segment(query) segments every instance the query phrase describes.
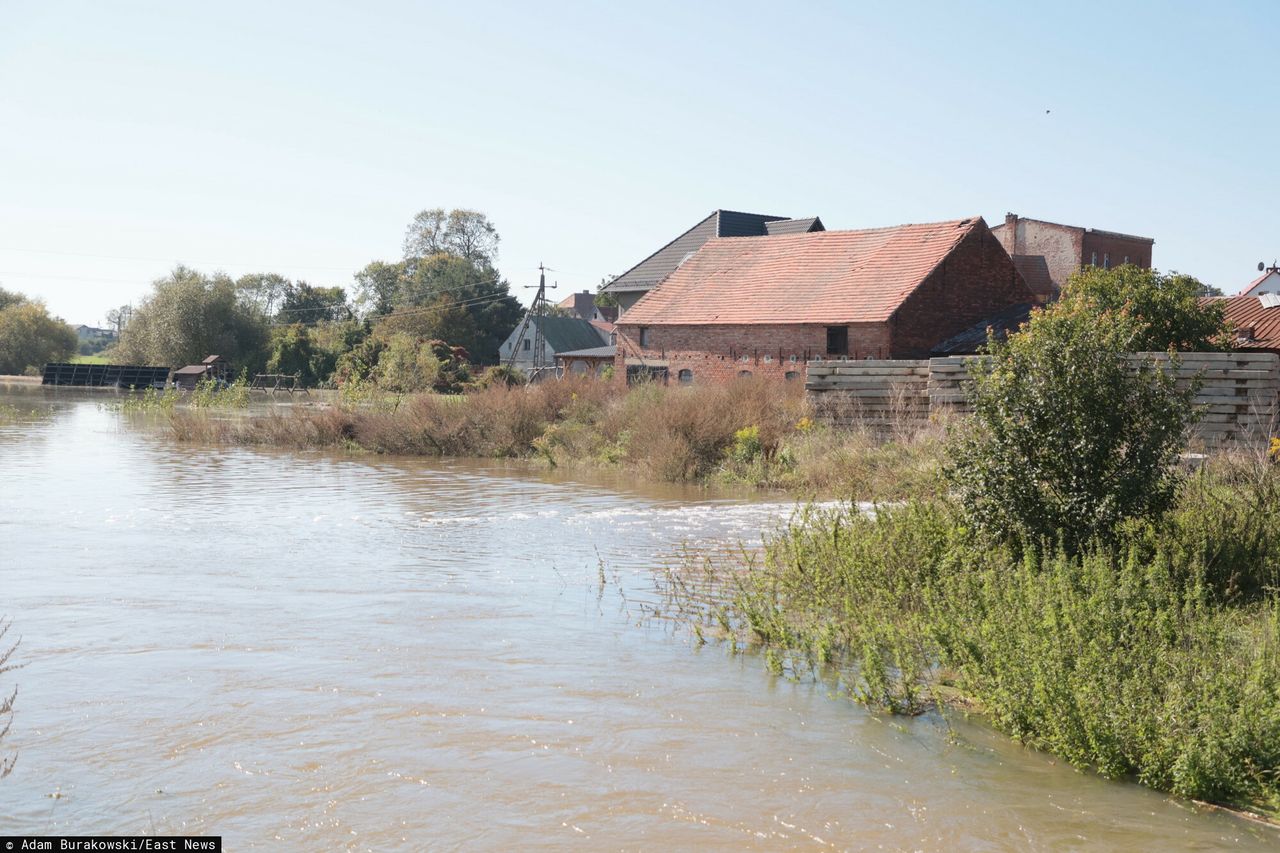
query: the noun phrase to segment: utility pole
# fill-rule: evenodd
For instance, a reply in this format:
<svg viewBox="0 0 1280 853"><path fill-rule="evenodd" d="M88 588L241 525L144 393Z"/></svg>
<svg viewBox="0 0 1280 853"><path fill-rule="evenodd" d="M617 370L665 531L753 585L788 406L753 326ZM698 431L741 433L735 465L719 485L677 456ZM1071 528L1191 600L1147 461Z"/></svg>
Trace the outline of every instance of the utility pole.
<svg viewBox="0 0 1280 853"><path fill-rule="evenodd" d="M521 331L514 343L507 364L508 368L514 366L530 323L534 323L535 329L533 343L533 366L529 380L533 380L545 365L544 351L545 347L545 338L542 321L548 314L548 305L546 298L546 290L545 273L547 269L540 263L540 279L537 288L537 293L521 327ZM554 290L558 285L554 283L550 287ZM535 286L524 286L530 290Z"/></svg>

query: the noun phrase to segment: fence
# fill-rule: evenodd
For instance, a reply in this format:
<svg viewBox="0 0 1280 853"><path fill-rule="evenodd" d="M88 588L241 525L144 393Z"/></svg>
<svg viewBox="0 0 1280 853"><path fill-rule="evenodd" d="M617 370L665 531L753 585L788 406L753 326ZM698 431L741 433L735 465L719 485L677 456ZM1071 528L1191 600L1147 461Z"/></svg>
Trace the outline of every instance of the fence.
<svg viewBox="0 0 1280 853"><path fill-rule="evenodd" d="M968 413L969 364L978 356L963 356L916 360L874 361L817 361L808 363L806 390L819 416L828 422L843 425L851 423L888 424L914 420L924 421L936 415ZM1195 432L1205 444L1239 443L1262 439L1273 433L1280 390L1280 357L1267 353L1234 352L1230 353L1180 353L1177 380L1184 385L1198 376L1202 384L1194 401L1204 412ZM1129 357L1135 362L1151 359L1167 364L1167 353L1141 353Z"/></svg>

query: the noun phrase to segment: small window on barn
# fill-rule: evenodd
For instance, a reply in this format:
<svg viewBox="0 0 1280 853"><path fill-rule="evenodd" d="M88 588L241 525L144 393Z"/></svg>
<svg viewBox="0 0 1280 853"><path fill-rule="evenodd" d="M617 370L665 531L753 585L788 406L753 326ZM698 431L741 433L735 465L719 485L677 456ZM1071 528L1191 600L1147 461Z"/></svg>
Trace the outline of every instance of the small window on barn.
<svg viewBox="0 0 1280 853"><path fill-rule="evenodd" d="M787 371L784 376L785 380L790 381L796 380L799 376L799 373L796 371Z"/></svg>
<svg viewBox="0 0 1280 853"><path fill-rule="evenodd" d="M650 343L650 335L648 327L641 327L639 330L639 343L641 347L648 347Z"/></svg>
<svg viewBox="0 0 1280 853"><path fill-rule="evenodd" d="M1103 260L1103 265L1104 269L1109 269L1109 253L1104 253Z"/></svg>
<svg viewBox="0 0 1280 853"><path fill-rule="evenodd" d="M693 372L689 369L681 369L678 373L678 383L684 385L692 384L693 380Z"/></svg>
<svg viewBox="0 0 1280 853"><path fill-rule="evenodd" d="M763 362L767 364L772 363L773 359L771 355L764 355L763 358Z"/></svg>
<svg viewBox="0 0 1280 853"><path fill-rule="evenodd" d="M789 362L793 364L797 363L799 359L797 355L793 354L789 356Z"/></svg>
<svg viewBox="0 0 1280 853"><path fill-rule="evenodd" d="M737 375L740 377L752 377L752 371L748 370L740 370Z"/></svg>
<svg viewBox="0 0 1280 853"><path fill-rule="evenodd" d="M1091 255L1090 266L1097 266L1097 253L1092 251Z"/></svg>
<svg viewBox="0 0 1280 853"><path fill-rule="evenodd" d="M844 326L838 326L834 327L827 327L826 331L827 341L826 351L828 356L846 356L848 353L848 327Z"/></svg>
<svg viewBox="0 0 1280 853"><path fill-rule="evenodd" d="M531 341L527 338L523 340L523 351L531 351Z"/></svg>
<svg viewBox="0 0 1280 853"><path fill-rule="evenodd" d="M1124 256L1123 263L1124 265L1128 265L1130 262L1129 256Z"/></svg>

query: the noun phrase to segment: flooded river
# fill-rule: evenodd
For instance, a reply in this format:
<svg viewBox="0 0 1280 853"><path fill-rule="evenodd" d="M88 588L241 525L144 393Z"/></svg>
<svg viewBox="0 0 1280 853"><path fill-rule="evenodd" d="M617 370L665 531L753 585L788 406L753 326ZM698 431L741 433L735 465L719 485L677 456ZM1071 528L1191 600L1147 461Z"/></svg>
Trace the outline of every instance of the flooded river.
<svg viewBox="0 0 1280 853"><path fill-rule="evenodd" d="M752 539L791 510L786 501L545 473L484 462L401 460L177 446L161 431L98 406L99 397L0 394L0 403L37 411L0 424L0 612L11 617L24 669L0 675L0 690L20 687L13 727L2 747L19 752L15 772L0 783L0 831L70 834L220 834L230 850L613 849L1158 850L1268 849L1280 842L1275 831L1073 770L969 723L894 719L867 712L819 684L798 684L770 676L758 659L695 643L642 607L656 600L653 569L678 560L681 551Z"/></svg>

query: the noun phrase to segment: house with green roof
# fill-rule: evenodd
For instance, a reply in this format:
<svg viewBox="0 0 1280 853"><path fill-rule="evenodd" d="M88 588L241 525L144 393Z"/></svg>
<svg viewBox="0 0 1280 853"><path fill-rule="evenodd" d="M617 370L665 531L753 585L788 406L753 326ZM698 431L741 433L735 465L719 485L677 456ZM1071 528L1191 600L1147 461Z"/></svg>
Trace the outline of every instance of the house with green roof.
<svg viewBox="0 0 1280 853"><path fill-rule="evenodd" d="M536 367L555 368L556 356L563 353L597 348L610 344L604 333L589 321L575 317L535 316L527 315L500 347L501 363L509 363L527 373ZM537 349L539 338L543 344L540 358Z"/></svg>

